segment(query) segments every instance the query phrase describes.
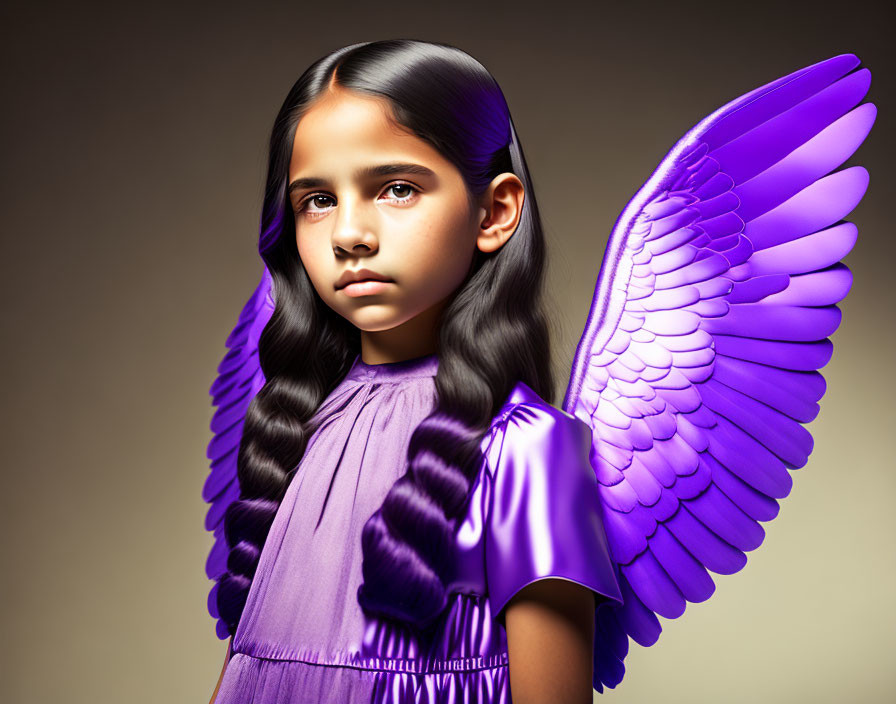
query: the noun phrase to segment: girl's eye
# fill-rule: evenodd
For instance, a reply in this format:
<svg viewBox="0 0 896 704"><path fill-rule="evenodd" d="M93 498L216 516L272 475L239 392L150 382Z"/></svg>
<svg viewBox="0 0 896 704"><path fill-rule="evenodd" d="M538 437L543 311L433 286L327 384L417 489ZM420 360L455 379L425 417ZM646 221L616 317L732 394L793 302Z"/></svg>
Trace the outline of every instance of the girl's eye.
<svg viewBox="0 0 896 704"><path fill-rule="evenodd" d="M331 204L335 201L331 196L323 194L315 194L306 198L300 205L296 214L304 214L310 217L316 217L327 212L330 209L327 204ZM413 202L420 191L411 184L403 182L397 182L389 185L386 189L387 192L391 191L395 197L390 199L392 203L403 204Z"/></svg>
<svg viewBox="0 0 896 704"><path fill-rule="evenodd" d="M299 212L305 211L309 211L309 206L315 206L310 208L310 212L319 212L322 210L316 206L326 205L326 201L332 201L333 199L329 196L318 194L305 200ZM324 204L320 202L324 200Z"/></svg>
<svg viewBox="0 0 896 704"><path fill-rule="evenodd" d="M403 190L408 194L404 196L398 196L397 200L401 202L406 202L412 200L418 191L411 185L407 183L397 183L390 185L386 190L395 193L395 189Z"/></svg>

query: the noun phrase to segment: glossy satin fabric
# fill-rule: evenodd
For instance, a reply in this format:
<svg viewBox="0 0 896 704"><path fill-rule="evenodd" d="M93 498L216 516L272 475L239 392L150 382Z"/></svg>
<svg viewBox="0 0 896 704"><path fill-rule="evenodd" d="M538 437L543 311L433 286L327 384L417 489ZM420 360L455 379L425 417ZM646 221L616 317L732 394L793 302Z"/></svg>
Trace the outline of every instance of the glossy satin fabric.
<svg viewBox="0 0 896 704"><path fill-rule="evenodd" d="M435 625L424 636L389 620L367 617L355 599L362 578L360 538L364 523L379 508L390 487L406 470L407 445L414 428L434 408L436 354L395 363L367 365L359 357L316 414L320 422L281 504L265 543L215 704L327 702L413 703L458 702L510 702L507 645L501 609L519 589L543 577L560 577L583 584L598 594L597 600L622 602L599 513L596 478L588 460L592 430L579 420L544 403L526 384L518 383L482 441L484 461L475 481L467 515L456 535L456 580L449 587L453 597Z"/></svg>

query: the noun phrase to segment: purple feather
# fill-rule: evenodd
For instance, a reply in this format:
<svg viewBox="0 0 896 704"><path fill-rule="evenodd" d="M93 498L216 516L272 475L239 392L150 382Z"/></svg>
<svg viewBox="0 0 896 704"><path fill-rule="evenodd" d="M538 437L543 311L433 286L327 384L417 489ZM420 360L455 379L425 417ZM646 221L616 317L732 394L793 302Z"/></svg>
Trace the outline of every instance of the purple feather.
<svg viewBox="0 0 896 704"><path fill-rule="evenodd" d="M815 182L776 208L748 223L745 232L758 251L812 234L842 219L854 209L864 195L869 179L867 171L860 165L830 175Z"/></svg>
<svg viewBox="0 0 896 704"><path fill-rule="evenodd" d="M840 118L811 139L763 172L733 190L742 203L738 211L746 221L750 221L787 200L846 161L867 136L876 117L876 107L872 104L866 103Z"/></svg>

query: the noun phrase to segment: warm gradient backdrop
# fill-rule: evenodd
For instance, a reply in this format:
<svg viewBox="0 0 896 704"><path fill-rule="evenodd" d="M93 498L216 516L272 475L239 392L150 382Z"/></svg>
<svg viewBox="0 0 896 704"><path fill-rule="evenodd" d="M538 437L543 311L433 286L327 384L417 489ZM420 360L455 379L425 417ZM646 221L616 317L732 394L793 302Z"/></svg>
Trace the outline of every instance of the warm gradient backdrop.
<svg viewBox="0 0 896 704"><path fill-rule="evenodd" d="M505 91L531 169L551 246L550 291L559 310L556 367L566 373L585 318L607 235L619 211L676 140L699 119L737 95L810 63L844 52L856 52L875 75L869 96L879 107L878 123L856 157L872 174L867 198L852 214L861 235L847 262L855 276L830 364L823 371L829 386L814 424L815 449L759 548L738 575L716 578L716 595L665 625L659 643L648 650L633 645L622 685L604 696L609 702L886 702L894 696L896 474L893 470L894 334L893 322L894 82L891 21L866 1L837 4L668 3L669 7L501 3L214 3L205 8L145 3L139 10L120 3L6 3L2 12L2 204L5 403L3 409L1 702L73 704L207 702L225 655L206 610L207 580L202 569L212 538L203 530L210 387L228 334L262 270L255 248L269 129L287 90L311 61L339 46L365 40L406 37L448 42L473 54L493 72Z"/></svg>

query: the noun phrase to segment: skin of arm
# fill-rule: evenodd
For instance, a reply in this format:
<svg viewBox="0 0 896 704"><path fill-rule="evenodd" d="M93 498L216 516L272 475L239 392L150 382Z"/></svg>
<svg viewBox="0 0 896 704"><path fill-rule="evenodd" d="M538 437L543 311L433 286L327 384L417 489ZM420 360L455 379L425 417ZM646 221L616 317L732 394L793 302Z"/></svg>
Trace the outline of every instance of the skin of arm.
<svg viewBox="0 0 896 704"><path fill-rule="evenodd" d="M590 589L569 580L551 578L537 581L523 588L508 602L505 611L511 693L514 704L590 704L593 700L592 676L595 599Z"/></svg>
<svg viewBox="0 0 896 704"><path fill-rule="evenodd" d="M214 704L214 701L217 696L226 668L231 656L233 638L232 636L228 642L228 645L224 663L215 689L211 697L209 704Z"/></svg>

